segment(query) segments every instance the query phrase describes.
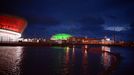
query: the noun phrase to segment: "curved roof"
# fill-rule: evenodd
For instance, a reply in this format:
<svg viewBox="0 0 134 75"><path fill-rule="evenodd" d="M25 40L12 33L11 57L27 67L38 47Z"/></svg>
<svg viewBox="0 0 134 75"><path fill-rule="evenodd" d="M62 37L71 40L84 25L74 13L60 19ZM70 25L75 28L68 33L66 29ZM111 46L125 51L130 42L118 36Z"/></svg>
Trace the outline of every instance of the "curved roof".
<svg viewBox="0 0 134 75"><path fill-rule="evenodd" d="M27 24L26 20L25 20L22 18L14 16L4 15L0 15L0 29L8 30L20 33L22 33L24 29Z"/></svg>
<svg viewBox="0 0 134 75"><path fill-rule="evenodd" d="M71 37L72 37L72 35L63 33L59 34L56 34L51 37L51 40L66 40Z"/></svg>

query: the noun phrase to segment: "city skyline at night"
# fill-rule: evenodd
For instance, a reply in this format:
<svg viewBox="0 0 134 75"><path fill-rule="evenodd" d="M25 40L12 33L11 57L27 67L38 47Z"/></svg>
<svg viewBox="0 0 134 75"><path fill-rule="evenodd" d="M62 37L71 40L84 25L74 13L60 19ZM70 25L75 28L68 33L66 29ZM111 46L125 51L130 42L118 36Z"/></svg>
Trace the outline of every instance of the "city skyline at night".
<svg viewBox="0 0 134 75"><path fill-rule="evenodd" d="M0 75L134 75L134 59L133 61L134 55L134 0L0 0Z"/></svg>
<svg viewBox="0 0 134 75"><path fill-rule="evenodd" d="M85 37L85 36L93 38L101 38L105 36L111 37L112 39L114 34L116 38L118 40L134 40L133 38L134 32L133 34L134 26L134 18L133 14L134 10L134 1L130 0L104 0L84 0L86 1L78 0L69 0L65 1L61 0L38 0L40 1L32 0L26 0L20 1L14 0L10 1L6 0L4 1L0 1L0 7L1 5L0 12L2 14L6 14L18 16L22 17L26 19L28 23L27 27L22 35L22 37L39 37L50 38L52 35L60 33L66 33L75 36Z"/></svg>

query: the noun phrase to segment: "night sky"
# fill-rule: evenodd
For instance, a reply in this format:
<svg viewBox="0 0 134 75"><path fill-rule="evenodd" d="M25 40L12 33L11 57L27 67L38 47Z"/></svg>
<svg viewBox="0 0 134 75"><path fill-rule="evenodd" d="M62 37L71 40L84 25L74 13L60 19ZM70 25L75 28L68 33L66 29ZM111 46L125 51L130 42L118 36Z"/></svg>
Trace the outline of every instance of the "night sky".
<svg viewBox="0 0 134 75"><path fill-rule="evenodd" d="M24 36L22 37L41 37L48 38L55 34L60 33L66 33L71 34L75 36L80 36L82 37L87 36L93 38L101 38L105 36L112 38L115 33L116 39L121 40L134 40L134 14L134 0L0 0L0 14L6 14L18 16L25 18L27 20L28 24L27 28L25 30L22 35Z"/></svg>

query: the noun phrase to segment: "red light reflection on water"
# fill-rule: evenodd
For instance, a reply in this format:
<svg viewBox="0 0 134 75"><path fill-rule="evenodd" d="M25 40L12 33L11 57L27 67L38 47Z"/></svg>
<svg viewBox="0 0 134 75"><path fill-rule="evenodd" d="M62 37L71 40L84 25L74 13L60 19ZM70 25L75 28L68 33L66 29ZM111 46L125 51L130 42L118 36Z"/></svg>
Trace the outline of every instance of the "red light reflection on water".
<svg viewBox="0 0 134 75"><path fill-rule="evenodd" d="M86 45L84 45L82 49L82 62L83 74L81 75L89 75L88 72L88 46Z"/></svg>

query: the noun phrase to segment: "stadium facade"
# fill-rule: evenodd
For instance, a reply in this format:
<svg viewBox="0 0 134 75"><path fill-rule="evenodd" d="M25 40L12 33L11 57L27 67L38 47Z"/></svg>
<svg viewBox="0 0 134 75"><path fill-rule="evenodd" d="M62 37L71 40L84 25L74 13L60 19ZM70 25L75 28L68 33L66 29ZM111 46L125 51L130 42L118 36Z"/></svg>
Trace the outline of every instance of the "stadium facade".
<svg viewBox="0 0 134 75"><path fill-rule="evenodd" d="M27 24L26 20L22 18L14 16L4 15L0 15L0 41L2 42L17 41L21 36L21 35Z"/></svg>

